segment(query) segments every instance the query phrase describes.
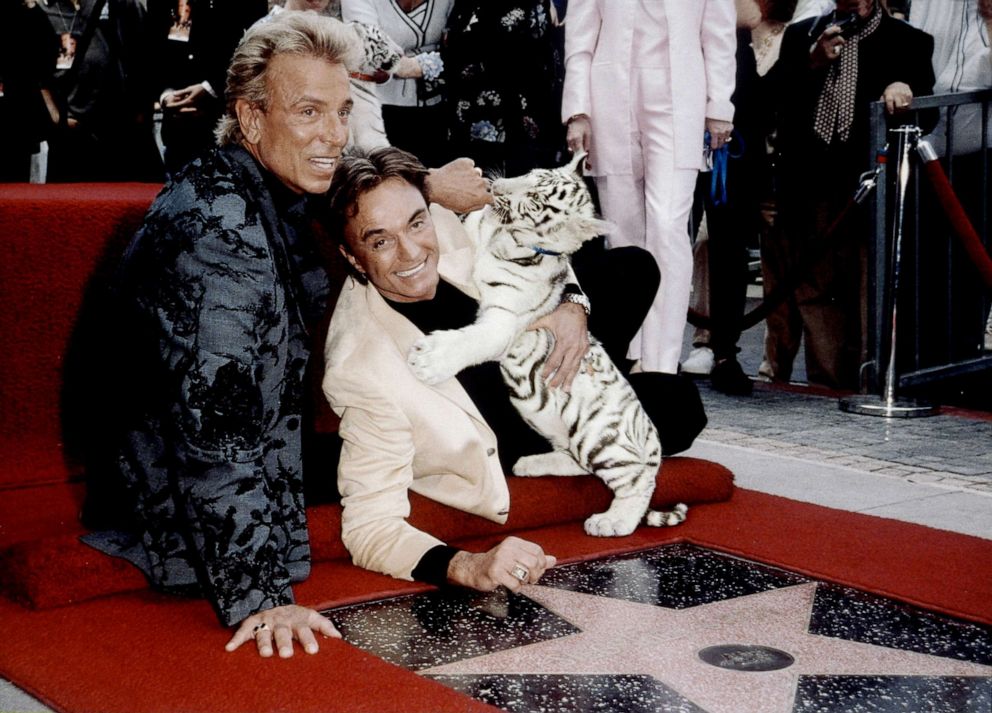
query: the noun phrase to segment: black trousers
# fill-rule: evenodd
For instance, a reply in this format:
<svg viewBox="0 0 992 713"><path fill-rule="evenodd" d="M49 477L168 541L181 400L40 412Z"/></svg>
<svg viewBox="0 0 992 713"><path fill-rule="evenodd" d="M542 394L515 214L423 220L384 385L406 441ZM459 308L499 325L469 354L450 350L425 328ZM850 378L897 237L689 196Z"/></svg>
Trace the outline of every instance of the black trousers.
<svg viewBox="0 0 992 713"><path fill-rule="evenodd" d="M658 430L664 455L668 456L686 450L706 425L706 416L698 390L693 381L681 375L656 372L630 373L631 361L626 357L629 345L648 312L660 283L660 272L652 256L646 250L636 247L604 249L602 239L586 244L573 258L573 267L582 289L590 299L592 307L588 329L603 345L608 355L625 375Z"/></svg>
<svg viewBox="0 0 992 713"><path fill-rule="evenodd" d="M748 276L748 242L756 239L759 228L760 206L753 183L760 178L751 160L731 160L727 175L727 201L717 205L711 194L712 173L700 173L695 194L696 206L705 211L709 241L707 245L709 278L710 339L709 344L717 360L735 358L739 350L737 344L741 336L745 311Z"/></svg>

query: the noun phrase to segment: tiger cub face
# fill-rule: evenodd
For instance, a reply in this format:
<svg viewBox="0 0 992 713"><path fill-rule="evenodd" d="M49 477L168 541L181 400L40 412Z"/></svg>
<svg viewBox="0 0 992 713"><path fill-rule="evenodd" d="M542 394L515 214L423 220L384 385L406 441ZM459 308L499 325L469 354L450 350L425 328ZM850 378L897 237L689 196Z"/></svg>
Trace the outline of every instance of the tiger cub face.
<svg viewBox="0 0 992 713"><path fill-rule="evenodd" d="M586 155L579 152L568 165L553 169L535 169L520 177L496 179L492 184L492 213L503 227L507 228L523 244L556 253L570 254L578 250L585 241L610 232L612 225L596 218L594 205L588 189L582 177L581 167Z"/></svg>
<svg viewBox="0 0 992 713"><path fill-rule="evenodd" d="M362 51L362 60L358 70L366 74L373 75L377 72L391 72L402 57L403 52L401 47L377 26L360 22L351 22L350 26L358 37Z"/></svg>

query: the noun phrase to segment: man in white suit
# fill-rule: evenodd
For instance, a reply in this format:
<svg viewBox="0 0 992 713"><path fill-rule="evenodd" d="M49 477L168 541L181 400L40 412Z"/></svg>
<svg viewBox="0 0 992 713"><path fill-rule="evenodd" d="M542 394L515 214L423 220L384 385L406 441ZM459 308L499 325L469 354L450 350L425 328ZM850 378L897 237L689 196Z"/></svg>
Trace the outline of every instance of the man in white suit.
<svg viewBox="0 0 992 713"><path fill-rule="evenodd" d="M703 136L709 130L711 148L719 148L730 138L734 110L731 101L735 81L736 17L734 0L571 0L566 18L565 81L562 109L569 149L589 151L588 172L595 177L603 215L620 227L610 238L611 246L634 245L646 248L655 257L661 272L661 286L640 333L631 346L630 358L639 359L642 371L677 372L691 288L692 258L688 225L697 173L703 166Z"/></svg>

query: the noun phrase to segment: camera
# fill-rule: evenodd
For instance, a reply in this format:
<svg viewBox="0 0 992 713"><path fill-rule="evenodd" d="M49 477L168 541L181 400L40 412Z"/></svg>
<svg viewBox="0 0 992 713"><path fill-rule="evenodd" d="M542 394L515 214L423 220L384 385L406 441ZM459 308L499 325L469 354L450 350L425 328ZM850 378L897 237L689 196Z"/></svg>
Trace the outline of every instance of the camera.
<svg viewBox="0 0 992 713"><path fill-rule="evenodd" d="M835 12L831 25L841 28L841 36L847 39L857 32L860 26L861 20L860 16L856 13L839 13Z"/></svg>

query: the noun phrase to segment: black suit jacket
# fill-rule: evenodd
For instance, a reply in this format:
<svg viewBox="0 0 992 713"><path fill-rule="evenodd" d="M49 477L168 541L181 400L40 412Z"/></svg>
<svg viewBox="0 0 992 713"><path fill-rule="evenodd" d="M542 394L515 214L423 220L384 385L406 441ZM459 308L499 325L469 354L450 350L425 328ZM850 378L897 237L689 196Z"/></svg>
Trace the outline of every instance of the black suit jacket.
<svg viewBox="0 0 992 713"><path fill-rule="evenodd" d="M823 160L852 172L866 170L869 163L869 106L880 99L885 88L894 82L904 82L911 87L914 97L932 94L934 81L931 59L934 44L931 35L884 14L877 30L860 42L855 116L849 141L841 143L836 139L828 146L813 133L813 123L818 99L827 74L827 68L815 69L810 68L810 48L829 23L829 16L814 18L790 26L785 33L779 59L773 71L779 106L778 146L783 170L789 175L795 172L807 172ZM891 118L890 123L897 124L913 118L909 115ZM932 117L923 116L920 121L931 123Z"/></svg>

